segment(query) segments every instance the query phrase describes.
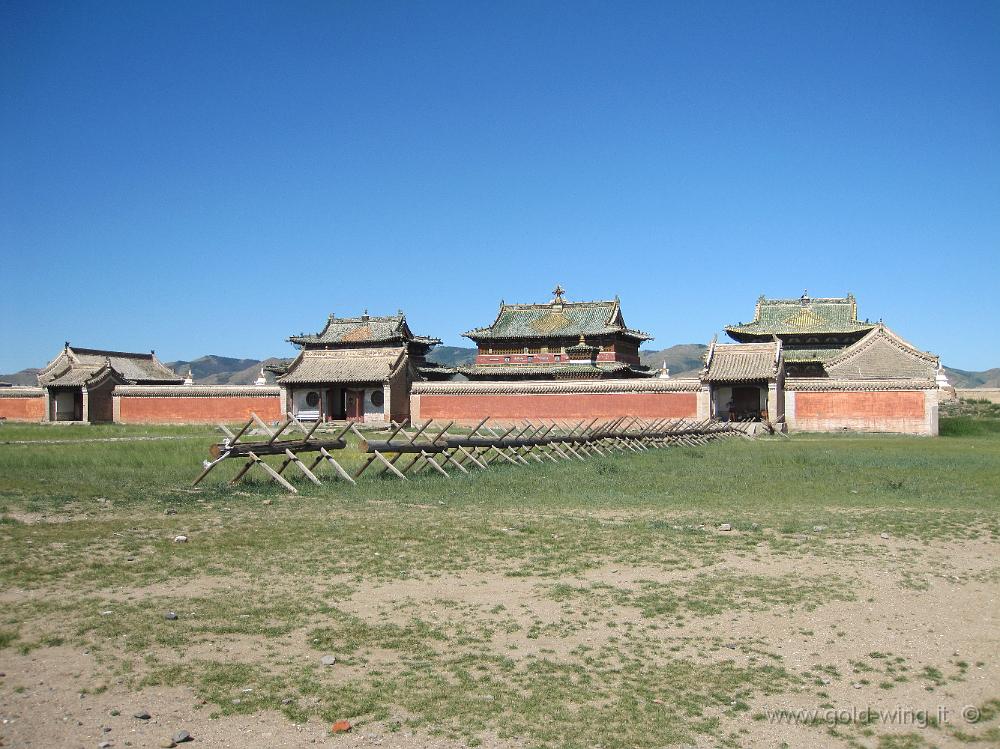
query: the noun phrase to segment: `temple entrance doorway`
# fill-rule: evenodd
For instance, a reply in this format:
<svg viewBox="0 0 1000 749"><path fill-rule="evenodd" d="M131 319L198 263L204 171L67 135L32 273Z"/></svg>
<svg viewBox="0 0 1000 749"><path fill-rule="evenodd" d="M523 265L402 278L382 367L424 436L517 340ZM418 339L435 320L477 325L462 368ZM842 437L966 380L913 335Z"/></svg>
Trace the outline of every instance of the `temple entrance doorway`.
<svg viewBox="0 0 1000 749"><path fill-rule="evenodd" d="M346 389L343 392L345 418L350 421L364 421L364 390Z"/></svg>
<svg viewBox="0 0 1000 749"><path fill-rule="evenodd" d="M735 420L758 420L761 415L761 388L754 386L733 387L733 406L732 411L734 412Z"/></svg>

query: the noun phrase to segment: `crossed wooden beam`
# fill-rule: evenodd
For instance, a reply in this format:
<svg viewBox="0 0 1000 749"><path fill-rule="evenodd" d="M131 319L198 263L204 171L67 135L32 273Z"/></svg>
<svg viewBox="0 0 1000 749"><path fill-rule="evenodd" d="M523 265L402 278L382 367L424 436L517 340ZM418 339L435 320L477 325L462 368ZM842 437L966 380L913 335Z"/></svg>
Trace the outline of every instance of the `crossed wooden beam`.
<svg viewBox="0 0 1000 749"><path fill-rule="evenodd" d="M275 428L269 426L255 414L235 434L224 424L217 425L225 436L224 441L210 446L210 460L203 461L203 470L192 484L196 486L219 464L228 459L246 459L245 463L230 483L237 484L253 467L258 467L268 474L273 480L292 493L298 493L297 489L282 475L289 466L293 465L314 484L323 485L314 472L321 463L329 463L339 477L353 485L355 480L338 462L329 451L343 449L348 445L344 437L350 426L345 427L331 439L320 440L315 437L315 433L321 422L317 421L308 429L290 411L283 422ZM255 424L269 438L264 442L245 442L241 440ZM283 455L285 459L276 470L260 456ZM302 438L279 439L291 426L302 432ZM319 452L307 468L298 453L312 453Z"/></svg>
<svg viewBox="0 0 1000 749"><path fill-rule="evenodd" d="M225 440L210 447L210 456L193 485L199 484L219 463L233 459L246 461L230 483L234 485L256 467L292 494L298 491L283 475L292 464L313 484L322 485L315 471L323 464L330 464L338 478L352 484L370 469L403 480L426 469L450 479L448 468L468 475L474 470L482 471L499 462L515 465L580 460L622 452L637 453L676 445L694 447L722 438L752 438L741 427L709 420L666 419L644 420L637 417L622 417L602 421L598 418L573 423L520 421L503 426L489 426L485 417L468 432L453 432L453 420L439 427L431 419L418 427L393 421L386 439L370 439L351 422L331 438L319 439L316 434L321 421L307 427L289 412L284 421L273 429L255 414L235 433L220 423ZM346 434L351 431L368 457L353 475L345 470L331 452L347 447ZM267 437L266 441L244 441L254 425ZM276 468L262 458L279 455L285 458ZM300 458L301 453L316 454L309 466ZM291 430L302 433L284 437Z"/></svg>
<svg viewBox="0 0 1000 749"><path fill-rule="evenodd" d="M499 460L514 465L529 465L529 459L536 461L585 460L594 455L604 456L616 451L640 452L674 445L697 446L718 439L736 436L748 437L743 430L709 420L697 421L663 419L648 421L633 417L621 417L613 420L569 423L551 422L538 424L527 419L510 425L504 430L487 425L489 418L484 418L468 433L457 434L449 432L455 422L449 422L429 436L433 418L414 431L396 423L386 439L370 439L351 426L367 459L354 475L356 479L370 469L406 480L411 471L415 473L428 468L449 478L449 466L468 475L470 466L483 471ZM408 462L401 459L407 455L412 456Z"/></svg>

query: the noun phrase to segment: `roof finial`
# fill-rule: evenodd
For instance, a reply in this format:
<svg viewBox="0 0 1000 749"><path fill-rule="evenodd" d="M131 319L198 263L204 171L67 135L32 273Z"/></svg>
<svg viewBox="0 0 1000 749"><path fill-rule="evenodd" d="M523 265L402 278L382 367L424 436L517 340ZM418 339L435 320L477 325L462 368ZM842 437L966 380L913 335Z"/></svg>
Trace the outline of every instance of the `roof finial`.
<svg viewBox="0 0 1000 749"><path fill-rule="evenodd" d="M553 304L561 304L565 302L564 298L565 290L558 282L555 288L552 293L553 293L554 297L552 301Z"/></svg>

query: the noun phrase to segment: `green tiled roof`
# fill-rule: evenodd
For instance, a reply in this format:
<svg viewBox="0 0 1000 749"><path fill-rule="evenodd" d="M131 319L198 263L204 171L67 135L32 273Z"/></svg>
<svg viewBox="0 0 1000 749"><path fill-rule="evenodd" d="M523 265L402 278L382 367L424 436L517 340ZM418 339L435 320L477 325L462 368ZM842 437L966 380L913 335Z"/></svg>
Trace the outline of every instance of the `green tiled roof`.
<svg viewBox="0 0 1000 749"><path fill-rule="evenodd" d="M767 299L762 296L758 299L753 322L728 326L724 329L730 336L738 339L742 336L798 335L809 334L841 334L868 331L875 327L873 323L858 321L856 301L852 294L842 298L811 298L804 294L799 299Z"/></svg>
<svg viewBox="0 0 1000 749"><path fill-rule="evenodd" d="M462 335L476 341L577 337L619 333L638 340L652 340L652 336L640 331L627 328L622 316L618 299L612 301L572 302L557 301L547 304L501 304L497 317L490 326L470 330Z"/></svg>
<svg viewBox="0 0 1000 749"><path fill-rule="evenodd" d="M413 335L406 322L405 315L401 312L393 316L370 316L366 314L355 318L340 318L330 315L324 329L316 334L304 334L288 337L290 342L305 346L321 344L384 343L411 341L432 345L440 343L438 339Z"/></svg>

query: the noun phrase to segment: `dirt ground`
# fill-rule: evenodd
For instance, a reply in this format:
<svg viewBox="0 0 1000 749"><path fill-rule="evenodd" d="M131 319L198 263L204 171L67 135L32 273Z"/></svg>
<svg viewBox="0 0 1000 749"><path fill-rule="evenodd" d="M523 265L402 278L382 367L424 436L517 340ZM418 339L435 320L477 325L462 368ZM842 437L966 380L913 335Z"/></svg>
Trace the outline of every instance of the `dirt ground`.
<svg viewBox="0 0 1000 749"><path fill-rule="evenodd" d="M782 746L841 747L873 737L887 747L893 735L910 741L897 746L964 746L967 732L996 722L987 709L978 724L962 718L1000 696L1000 580L996 542L986 540L918 543L873 537L852 540L853 552L841 553L832 539L821 554L774 554L767 548L729 556L716 564L668 570L656 565L595 567L567 577L463 573L363 584L335 603L342 610L365 621L404 625L416 611L432 627L447 631L476 622L502 623L487 639L490 653L519 661L542 654L551 659L569 658L576 649L613 645L630 626L667 647L673 656L699 663L752 664L763 652L794 674L804 674L807 687L755 695L748 709L733 715L717 711L722 733L696 736L696 745ZM10 647L0 652L0 740L5 747L123 747L158 747L181 729L190 732L194 745L225 747L377 746L406 748L467 746L470 741L431 735L427 726L410 729L400 708L387 720L359 720L348 734L332 735L329 724L314 719L299 724L271 708L250 714L220 714L195 685L131 687L128 679L109 673L109 663L122 659L141 671L144 654L107 653L98 658L86 647L60 643L20 653ZM740 606L740 590L727 589L718 600L663 627L650 628L650 616L623 596L655 583L676 591L693 590L710 579L739 580L745 574L818 588L792 605L775 605L762 599ZM178 647L150 646L160 661L182 664L209 659L222 662L314 663L319 655L308 636L322 618L313 616L304 626L277 637L236 635L195 638ZM254 588L292 586L291 579L203 578L105 592L107 603L206 596L221 590L251 592ZM872 728L773 723L766 711L812 709L823 707L843 713L872 707L900 713L881 718ZM371 648L361 662L344 661L328 669L345 683L364 678L366 670L398 667L397 651ZM487 730L471 743L498 749L542 744L525 738L501 738ZM3 604L11 607L53 592L4 590ZM939 727L919 727L919 711L938 717ZM569 600L552 595L553 585L569 586ZM821 596L825 584L839 591L833 601ZM901 575L919 579L921 584L900 586ZM147 721L132 716L141 709L152 715ZM859 540L873 551L858 555ZM447 655L448 639L434 644ZM592 746L602 746L602 736L594 735ZM987 746L994 734L979 735Z"/></svg>

